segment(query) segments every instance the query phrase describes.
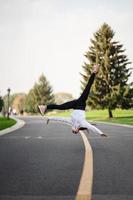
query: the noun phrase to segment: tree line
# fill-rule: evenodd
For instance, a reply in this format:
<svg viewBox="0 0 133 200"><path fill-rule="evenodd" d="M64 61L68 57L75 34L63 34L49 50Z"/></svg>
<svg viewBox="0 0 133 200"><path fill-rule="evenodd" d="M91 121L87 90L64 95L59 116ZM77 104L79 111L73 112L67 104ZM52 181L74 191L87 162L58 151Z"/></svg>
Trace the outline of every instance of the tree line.
<svg viewBox="0 0 133 200"><path fill-rule="evenodd" d="M38 80L30 90L28 93L28 94L23 93L19 93L11 95L10 96L10 103L9 103L12 109L12 111L15 115L15 111L18 115L18 113L23 114L23 112L29 113L33 113L32 114L39 112L38 111L37 105L40 104L44 104L49 102L52 103L54 102L54 96L52 88L49 82L44 75L43 73L39 78ZM8 109L8 97L6 94L3 98L4 106L4 110L7 111Z"/></svg>
<svg viewBox="0 0 133 200"><path fill-rule="evenodd" d="M128 81L130 76L131 76L132 68L130 67L131 63L126 55L126 51L123 46L119 41L115 41L114 38L115 33L112 29L108 24L104 23L93 35L93 37L90 41L90 45L87 52L85 54L86 61L82 67L84 71L80 73L81 75L81 90L83 90L88 80L89 75L90 77L92 67L94 63L100 64L100 70L96 77L96 79L92 87L91 92L88 99L87 105L92 109L108 109L109 117L114 117L112 112L115 108L128 109L133 108L133 82L129 83ZM22 112L24 111L28 113L38 113L37 105L40 104L54 103L55 99L55 95L54 95L52 87L47 79L44 74L42 74L29 92L28 94L16 94L11 97L10 103L13 104L14 99L19 102L18 106L20 111ZM3 106L3 105L7 106L7 95L2 99L0 96L0 112Z"/></svg>

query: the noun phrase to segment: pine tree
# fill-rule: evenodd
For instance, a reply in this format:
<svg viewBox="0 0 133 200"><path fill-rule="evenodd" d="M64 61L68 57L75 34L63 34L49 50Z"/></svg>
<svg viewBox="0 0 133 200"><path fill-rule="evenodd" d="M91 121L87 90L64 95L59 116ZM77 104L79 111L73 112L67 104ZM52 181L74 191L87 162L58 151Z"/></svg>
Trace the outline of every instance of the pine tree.
<svg viewBox="0 0 133 200"><path fill-rule="evenodd" d="M35 113L37 112L37 107L39 104L43 104L52 103L54 102L54 97L53 93L52 88L49 83L45 76L44 75L43 73L39 78L38 82L34 84L33 88L30 90L26 98L25 107L25 111Z"/></svg>
<svg viewBox="0 0 133 200"><path fill-rule="evenodd" d="M87 62L85 62L83 66L84 74L81 74L83 79L83 81L81 81L82 85L82 89L83 89L91 73L92 65L96 63L100 64L100 70L93 85L91 92L91 94L88 100L88 104L92 106L92 107L103 108L101 109L107 108L109 113L109 117L113 117L112 110L118 107L124 108L123 107L123 99L126 95L127 102L128 101L129 91L131 90L128 90L129 86L127 82L129 77L131 74L131 69L126 66L130 64L129 60L125 54L125 49L123 49L123 45L118 42L119 41L114 41L113 38L115 33L114 32L108 24L104 23L98 31L94 33L94 37L91 41L91 45L85 55ZM132 99L131 97L130 100Z"/></svg>

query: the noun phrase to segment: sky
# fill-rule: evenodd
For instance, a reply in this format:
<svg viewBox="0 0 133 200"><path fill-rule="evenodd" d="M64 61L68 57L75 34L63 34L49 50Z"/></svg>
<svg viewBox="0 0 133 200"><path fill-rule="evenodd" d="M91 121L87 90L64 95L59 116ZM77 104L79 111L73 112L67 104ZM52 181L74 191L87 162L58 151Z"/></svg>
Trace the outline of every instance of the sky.
<svg viewBox="0 0 133 200"><path fill-rule="evenodd" d="M53 93L64 92L71 93L74 97L78 97L81 91L81 82L82 78L80 74L83 72L82 65L86 61L84 55L87 51L90 45L90 39L93 38L93 34L99 29L104 22L108 24L112 28L115 33L114 39L123 44L130 61L133 62L133 55L132 51L133 41L133 28L132 24L133 16L133 0L92 0L23 0L0 0L0 95L6 95L8 87L11 88L11 93L23 92L27 93L33 87L34 83L38 81L39 76L43 73L46 77L53 89ZM129 81L133 81L133 76L132 74Z"/></svg>

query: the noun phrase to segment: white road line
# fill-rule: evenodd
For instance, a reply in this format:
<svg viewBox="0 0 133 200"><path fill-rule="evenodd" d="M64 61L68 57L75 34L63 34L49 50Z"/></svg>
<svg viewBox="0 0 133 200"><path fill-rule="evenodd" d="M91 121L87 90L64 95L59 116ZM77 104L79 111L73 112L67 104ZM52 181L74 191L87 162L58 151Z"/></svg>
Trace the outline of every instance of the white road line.
<svg viewBox="0 0 133 200"><path fill-rule="evenodd" d="M25 139L30 139L32 137L30 136L25 136Z"/></svg>
<svg viewBox="0 0 133 200"><path fill-rule="evenodd" d="M39 137L35 137L38 139L42 139L42 136L37 136Z"/></svg>

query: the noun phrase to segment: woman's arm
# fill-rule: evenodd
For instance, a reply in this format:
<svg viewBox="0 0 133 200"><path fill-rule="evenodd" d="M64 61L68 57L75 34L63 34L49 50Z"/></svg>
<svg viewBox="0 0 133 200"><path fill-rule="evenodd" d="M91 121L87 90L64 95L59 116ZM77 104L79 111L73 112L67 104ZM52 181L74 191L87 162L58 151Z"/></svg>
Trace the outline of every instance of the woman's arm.
<svg viewBox="0 0 133 200"><path fill-rule="evenodd" d="M64 123L71 125L72 125L71 119L70 118L58 117L48 117L47 120L47 124L51 121L59 122Z"/></svg>

